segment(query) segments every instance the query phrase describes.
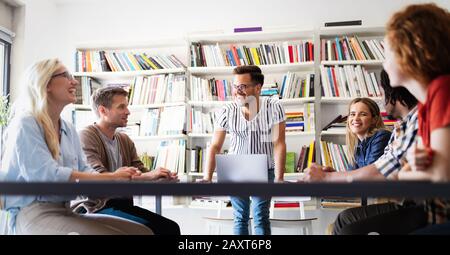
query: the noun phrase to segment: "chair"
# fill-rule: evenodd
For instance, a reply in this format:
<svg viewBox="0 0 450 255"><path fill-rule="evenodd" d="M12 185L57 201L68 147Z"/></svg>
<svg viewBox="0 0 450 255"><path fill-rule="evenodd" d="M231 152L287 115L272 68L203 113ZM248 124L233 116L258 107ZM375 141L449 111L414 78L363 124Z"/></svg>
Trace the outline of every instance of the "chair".
<svg viewBox="0 0 450 255"><path fill-rule="evenodd" d="M272 197L270 209L270 219L272 228L286 228L290 229L294 228L299 230L299 234L308 235L313 235L312 225L312 221L318 218L305 218L304 202L311 200L311 197ZM299 202L299 214L297 218L293 219L281 218L275 215L276 208L275 205L277 201L290 202Z"/></svg>

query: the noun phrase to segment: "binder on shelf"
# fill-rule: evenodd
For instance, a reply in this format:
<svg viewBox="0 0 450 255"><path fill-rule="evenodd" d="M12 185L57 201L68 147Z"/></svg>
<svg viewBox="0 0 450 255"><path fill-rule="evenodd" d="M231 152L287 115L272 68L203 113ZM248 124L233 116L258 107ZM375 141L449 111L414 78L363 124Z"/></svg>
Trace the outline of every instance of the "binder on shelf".
<svg viewBox="0 0 450 255"><path fill-rule="evenodd" d="M345 21L329 22L325 22L325 27L345 26L353 26L362 25L362 20L354 20L352 21Z"/></svg>

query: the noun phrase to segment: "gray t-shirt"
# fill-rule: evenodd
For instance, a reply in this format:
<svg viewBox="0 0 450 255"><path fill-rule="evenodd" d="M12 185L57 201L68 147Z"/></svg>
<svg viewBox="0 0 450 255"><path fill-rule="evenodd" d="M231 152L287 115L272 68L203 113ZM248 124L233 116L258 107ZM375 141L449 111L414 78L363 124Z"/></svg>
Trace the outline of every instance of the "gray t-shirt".
<svg viewBox="0 0 450 255"><path fill-rule="evenodd" d="M120 151L120 144L117 139L111 139L105 135L96 127L98 130L101 136L101 138L104 143L106 147L108 158L109 164L111 168L111 169L108 170L112 172L114 171L121 167L122 167L122 159Z"/></svg>

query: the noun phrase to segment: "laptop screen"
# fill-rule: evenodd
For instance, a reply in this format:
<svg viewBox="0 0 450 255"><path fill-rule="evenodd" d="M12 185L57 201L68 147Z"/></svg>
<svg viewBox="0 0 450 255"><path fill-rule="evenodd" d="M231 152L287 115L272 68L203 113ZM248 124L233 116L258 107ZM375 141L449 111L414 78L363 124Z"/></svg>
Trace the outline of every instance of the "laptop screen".
<svg viewBox="0 0 450 255"><path fill-rule="evenodd" d="M216 156L216 166L217 178L218 182L268 182L267 154L220 154Z"/></svg>

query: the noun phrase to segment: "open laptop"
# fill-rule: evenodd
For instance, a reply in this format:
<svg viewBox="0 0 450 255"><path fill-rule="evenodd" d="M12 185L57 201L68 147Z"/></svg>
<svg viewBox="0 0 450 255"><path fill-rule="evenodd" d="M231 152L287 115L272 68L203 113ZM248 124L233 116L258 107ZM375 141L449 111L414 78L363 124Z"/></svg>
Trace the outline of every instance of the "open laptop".
<svg viewBox="0 0 450 255"><path fill-rule="evenodd" d="M268 177L267 154L220 154L216 156L216 162L217 182L268 182Z"/></svg>

